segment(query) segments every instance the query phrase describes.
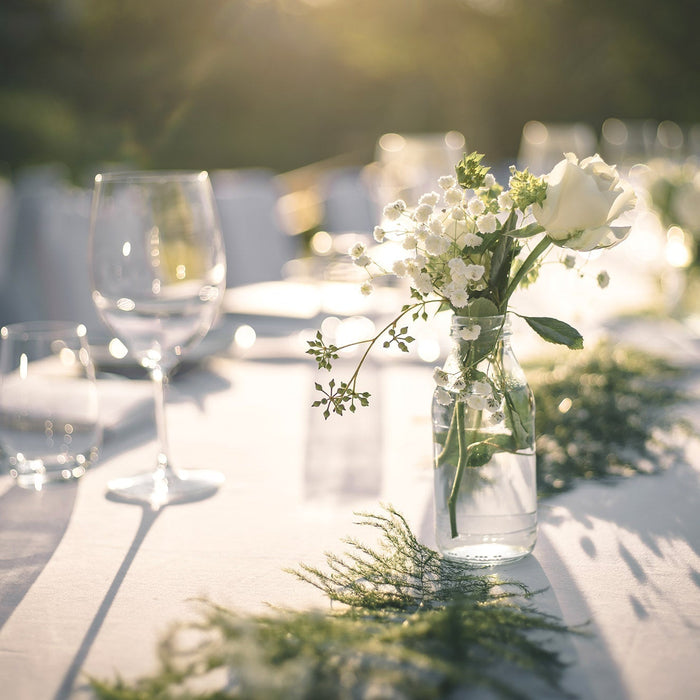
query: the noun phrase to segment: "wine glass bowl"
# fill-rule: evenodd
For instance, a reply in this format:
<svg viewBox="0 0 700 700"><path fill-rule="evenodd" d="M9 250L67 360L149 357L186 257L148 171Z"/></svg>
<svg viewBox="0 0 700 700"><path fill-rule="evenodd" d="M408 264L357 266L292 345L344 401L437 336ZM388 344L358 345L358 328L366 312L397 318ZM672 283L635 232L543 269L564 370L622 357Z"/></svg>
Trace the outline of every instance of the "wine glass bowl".
<svg viewBox="0 0 700 700"><path fill-rule="evenodd" d="M132 172L96 175L90 230L90 259L93 300L100 316L137 361L149 372L155 391L155 411L159 448L156 469L141 476L118 479L108 485L108 491L113 498L148 504L155 509L169 503L198 499L212 494L223 481L222 474L208 470L175 470L171 464L168 451L164 393L171 370L205 336L218 316L225 289L226 273L225 254L210 181L206 172Z"/></svg>

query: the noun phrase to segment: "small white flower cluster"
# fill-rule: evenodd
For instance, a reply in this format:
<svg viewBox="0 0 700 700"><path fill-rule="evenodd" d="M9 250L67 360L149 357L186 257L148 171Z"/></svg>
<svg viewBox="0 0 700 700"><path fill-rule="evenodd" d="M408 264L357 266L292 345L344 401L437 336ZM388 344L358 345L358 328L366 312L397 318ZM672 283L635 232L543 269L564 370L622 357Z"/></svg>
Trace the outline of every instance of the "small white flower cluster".
<svg viewBox="0 0 700 700"><path fill-rule="evenodd" d="M490 421L494 424L504 421L504 415L501 409L502 399L496 394L492 385L486 381L473 381L468 385L462 377L452 378L443 368L435 367L433 374L433 378L437 386L436 391L437 402L442 405L447 406L453 402L453 394L459 395L460 400L464 401L470 409L478 411L486 411L490 413Z"/></svg>
<svg viewBox="0 0 700 700"><path fill-rule="evenodd" d="M408 279L411 287L424 297L434 293L443 298L456 310L463 308L468 304L472 293L485 288L490 256L479 248L487 235L494 233L500 227L498 213L512 209L513 201L507 192L493 193L496 183L492 175L488 174L482 187L475 191L462 189L453 175L439 177L438 184L443 193L431 191L422 195L414 209L409 209L405 201L398 199L383 208L383 225L374 227L373 237L379 244L389 239L398 242L407 253L405 257L395 261L389 271L376 264L368 269L372 261L367 254L366 245L356 243L349 252L355 264L367 270L370 279L361 285L362 294L369 294L372 290L371 280L378 275L389 274Z"/></svg>

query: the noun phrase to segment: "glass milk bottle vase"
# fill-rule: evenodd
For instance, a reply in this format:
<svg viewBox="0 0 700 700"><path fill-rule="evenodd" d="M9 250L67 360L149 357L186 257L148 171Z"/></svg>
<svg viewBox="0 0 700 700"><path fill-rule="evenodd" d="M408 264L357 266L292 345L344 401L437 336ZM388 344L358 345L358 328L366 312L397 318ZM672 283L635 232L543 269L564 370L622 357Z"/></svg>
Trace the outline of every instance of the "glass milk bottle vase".
<svg viewBox="0 0 700 700"><path fill-rule="evenodd" d="M437 387L434 394L432 416L433 423L436 535L438 548L447 558L484 565L502 564L519 559L531 552L536 540L537 512L534 397L510 345L510 323L506 315L473 318L456 316L452 320L451 337L452 347L443 369L436 371Z"/></svg>

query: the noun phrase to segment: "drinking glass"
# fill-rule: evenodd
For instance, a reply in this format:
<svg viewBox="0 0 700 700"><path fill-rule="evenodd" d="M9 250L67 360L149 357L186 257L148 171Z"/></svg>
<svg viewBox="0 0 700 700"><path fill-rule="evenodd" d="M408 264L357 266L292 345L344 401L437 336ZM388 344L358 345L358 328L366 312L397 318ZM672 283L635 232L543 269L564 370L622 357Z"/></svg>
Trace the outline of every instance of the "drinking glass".
<svg viewBox="0 0 700 700"><path fill-rule="evenodd" d="M47 483L71 481L81 476L97 457L101 441L96 380L87 344L85 326L72 323L50 322L31 322L8 325L0 329L0 442L8 460L10 472L19 486L39 490Z"/></svg>
<svg viewBox="0 0 700 700"><path fill-rule="evenodd" d="M136 476L116 479L108 484L108 492L118 500L150 505L155 511L163 505L199 499L212 495L223 482L223 474L209 469L175 469L170 460L165 413L165 393L170 372L187 352L206 335L218 315L225 289L226 273L225 254L210 181L207 172L132 172L99 174L95 179L91 217L89 254L94 302L100 316L137 361L148 371L154 388L158 450L155 470Z"/></svg>

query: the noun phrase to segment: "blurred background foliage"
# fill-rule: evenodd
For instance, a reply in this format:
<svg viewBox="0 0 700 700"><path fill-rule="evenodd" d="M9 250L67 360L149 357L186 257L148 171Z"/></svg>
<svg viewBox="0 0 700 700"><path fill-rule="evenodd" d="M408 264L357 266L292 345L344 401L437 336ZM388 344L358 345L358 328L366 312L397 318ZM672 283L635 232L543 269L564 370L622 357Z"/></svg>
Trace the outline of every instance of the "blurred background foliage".
<svg viewBox="0 0 700 700"><path fill-rule="evenodd" d="M371 161L377 137L386 132L420 133L459 130L467 136L467 147L487 151L492 159L514 158L525 121L586 121L597 130L607 117L670 119L682 124L700 122L700 58L697 50L700 4L693 0L343 0L3 0L0 10L0 164L9 173L24 165L52 161L66 163L78 179L97 163L128 162L143 168L233 168L264 166L283 171L337 155L357 164Z"/></svg>

